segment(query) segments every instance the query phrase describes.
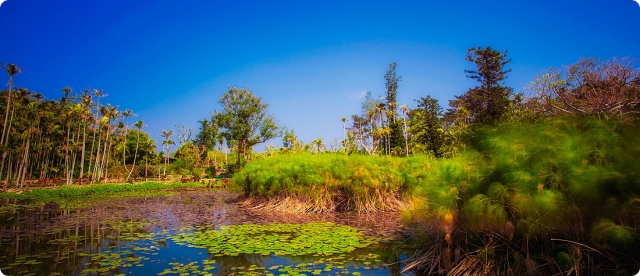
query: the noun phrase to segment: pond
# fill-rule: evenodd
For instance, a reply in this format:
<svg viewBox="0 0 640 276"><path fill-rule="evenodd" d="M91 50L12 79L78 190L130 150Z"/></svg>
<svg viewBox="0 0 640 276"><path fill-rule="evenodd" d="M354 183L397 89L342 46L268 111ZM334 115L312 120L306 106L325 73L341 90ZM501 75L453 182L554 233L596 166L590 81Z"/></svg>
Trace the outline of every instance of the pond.
<svg viewBox="0 0 640 276"><path fill-rule="evenodd" d="M0 199L0 271L6 275L401 275L403 260L415 251L404 238L407 230L400 221L398 214L391 213L362 215L352 214L299 215L258 211L245 208L233 203L237 195L221 191L204 191L184 191L170 196L139 198L127 198L92 201L80 208L70 209L61 208L56 202L47 204L22 202L12 199Z"/></svg>

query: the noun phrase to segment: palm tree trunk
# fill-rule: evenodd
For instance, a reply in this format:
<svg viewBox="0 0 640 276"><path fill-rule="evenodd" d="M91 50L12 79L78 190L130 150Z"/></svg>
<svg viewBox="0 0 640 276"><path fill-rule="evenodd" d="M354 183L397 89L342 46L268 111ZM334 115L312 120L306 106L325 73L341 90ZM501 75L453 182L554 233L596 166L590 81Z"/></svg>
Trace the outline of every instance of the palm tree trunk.
<svg viewBox="0 0 640 276"><path fill-rule="evenodd" d="M408 138L406 127L407 129L406 124L406 117L404 116L403 115L404 132L405 143L406 149L406 156L409 156L408 149L408 141L407 136Z"/></svg>
<svg viewBox="0 0 640 276"><path fill-rule="evenodd" d="M168 152L169 148L167 144L165 152L165 161L163 175L166 176L166 170L167 164L169 157Z"/></svg>
<svg viewBox="0 0 640 276"><path fill-rule="evenodd" d="M127 178L127 182L128 182L134 170L137 156L138 149L139 143L139 136L140 132L138 130L137 134L136 147L134 155L134 158L131 171L130 171L128 176Z"/></svg>
<svg viewBox="0 0 640 276"><path fill-rule="evenodd" d="M30 144L30 134L29 137L27 139L25 148L24 155L22 162L22 169L20 183L20 188L22 189L24 185L24 180L26 173L26 169L28 156L29 152Z"/></svg>
<svg viewBox="0 0 640 276"><path fill-rule="evenodd" d="M84 170L85 149L86 147L86 121L83 120L83 131L82 148L81 155L80 170L80 174L79 176L80 180L80 184L83 184Z"/></svg>
<svg viewBox="0 0 640 276"><path fill-rule="evenodd" d="M8 139L7 127L8 123L9 113L11 100L12 84L12 77L10 74L9 83L9 88L7 96L7 100L5 117L2 136L0 140L0 144L6 145L5 136L7 136L6 140L7 139Z"/></svg>

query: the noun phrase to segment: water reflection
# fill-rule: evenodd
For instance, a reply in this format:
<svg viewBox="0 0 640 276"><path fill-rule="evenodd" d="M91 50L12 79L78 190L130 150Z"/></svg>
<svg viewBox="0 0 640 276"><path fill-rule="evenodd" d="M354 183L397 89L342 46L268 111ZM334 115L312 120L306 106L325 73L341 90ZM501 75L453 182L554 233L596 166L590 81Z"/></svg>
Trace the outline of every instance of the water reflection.
<svg viewBox="0 0 640 276"><path fill-rule="evenodd" d="M200 191L164 197L107 200L88 208L73 210L64 210L57 204L39 204L10 199L0 199L0 270L7 275L117 275L121 273L135 275L157 275L175 263L187 264L194 261L201 265L203 260L215 260L214 269L209 272L215 275L227 275L252 265L263 268L293 266L301 264L318 262L319 257L307 256L284 257L241 254L237 256L212 256L205 250L175 244L168 237L180 229L187 227L196 231L215 229L222 225L246 223L302 223L314 221L331 221L364 229L369 233L389 238L399 235L402 228L397 216L392 214L371 216L358 216L346 214L330 215L285 215L274 213L263 213L239 208L233 204L228 204L235 195L222 192L204 192ZM400 275L402 254L396 249L396 243L383 243L374 248L356 250L353 254L377 254L382 264L396 264L375 266L351 260L343 266L366 275ZM325 265L319 265L313 269L323 269Z"/></svg>

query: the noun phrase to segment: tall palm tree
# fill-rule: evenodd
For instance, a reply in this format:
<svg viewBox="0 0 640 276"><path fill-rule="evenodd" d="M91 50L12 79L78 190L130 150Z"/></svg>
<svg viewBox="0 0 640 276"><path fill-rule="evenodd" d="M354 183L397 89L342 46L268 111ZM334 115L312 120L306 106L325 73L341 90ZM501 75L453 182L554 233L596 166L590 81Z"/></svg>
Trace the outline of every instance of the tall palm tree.
<svg viewBox="0 0 640 276"><path fill-rule="evenodd" d="M124 111L121 114L125 120L124 125L124 134L123 136L124 140L123 145L124 143L123 150L123 164L125 169L128 173L130 176L132 171L129 171L129 170L126 165L126 146L128 130L129 125L128 124L128 118L132 116L137 116L130 110L128 109Z"/></svg>
<svg viewBox="0 0 640 276"><path fill-rule="evenodd" d="M342 115L341 121L343 122L343 126L344 138L342 139L346 140L347 139L346 136L346 122L348 122L348 121L347 117L343 116Z"/></svg>
<svg viewBox="0 0 640 276"><path fill-rule="evenodd" d="M406 156L408 156L409 155L408 150L408 143L407 136L408 130L407 132L406 116L410 111L410 110L406 105L402 105L400 108L402 113L403 113L404 134L406 151Z"/></svg>
<svg viewBox="0 0 640 276"><path fill-rule="evenodd" d="M0 144L6 145L9 135L7 129L9 114L11 103L11 95L13 87L13 77L23 71L15 64L6 64L2 63L2 65L9 76L9 88L7 96L7 100L5 117L2 136L0 140Z"/></svg>
<svg viewBox="0 0 640 276"><path fill-rule="evenodd" d="M166 175L166 168L169 156L168 153L169 153L170 145L175 145L175 143L174 141L170 139L170 137L173 133L173 130L165 131L167 130L162 130L162 134L159 135L164 138L164 141L162 143L165 147L165 160L164 171L163 173L165 177Z"/></svg>
<svg viewBox="0 0 640 276"><path fill-rule="evenodd" d="M79 174L80 184L83 184L84 172L85 155L86 145L86 132L87 120L90 114L92 114L90 110L90 106L92 102L92 98L89 94L89 89L85 89L82 95L81 100L83 110L81 114L82 123L83 129L83 135L82 146L80 166L80 176Z"/></svg>
<svg viewBox="0 0 640 276"><path fill-rule="evenodd" d="M22 69L18 68L16 64L6 64L2 63L2 65L9 76L9 89L7 94L7 98L6 111L4 121L3 130L2 134L0 138L0 143L3 147L2 160L0 167L0 180L1 178L2 170L3 170L8 151L7 144L8 146L9 133L10 131L7 126L8 126L9 113L11 102L11 94L13 87L13 82L12 80L14 76L22 71ZM9 168L6 175L9 176Z"/></svg>
<svg viewBox="0 0 640 276"><path fill-rule="evenodd" d="M127 178L127 182L128 182L130 177L131 177L132 173L134 170L137 157L138 150L139 144L139 139L141 130L144 125L142 120L134 122L134 126L138 129L136 143L136 147L134 155L134 158L131 171L129 173Z"/></svg>

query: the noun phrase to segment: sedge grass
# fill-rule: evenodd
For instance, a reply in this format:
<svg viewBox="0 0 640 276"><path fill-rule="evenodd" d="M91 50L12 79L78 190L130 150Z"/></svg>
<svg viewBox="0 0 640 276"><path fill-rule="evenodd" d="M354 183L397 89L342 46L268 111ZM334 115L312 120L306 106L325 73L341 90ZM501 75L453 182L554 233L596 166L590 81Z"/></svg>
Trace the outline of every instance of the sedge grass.
<svg viewBox="0 0 640 276"><path fill-rule="evenodd" d="M448 271L460 275L474 271L483 271L491 275L510 270L515 274L548 274L576 272L591 274L619 273L640 267L640 235L638 231L640 224L640 145L636 142L640 134L640 128L597 119L562 119L554 118L534 124L511 127L488 128L477 131L463 153L456 157L444 159L421 157L404 158L331 154L276 156L250 163L234 176L235 188L252 198L255 207L281 211L308 212L350 211L362 212L399 210L410 207L412 214L421 213L432 220L435 226L432 239L437 242L426 258L416 257L413 267L444 273ZM458 252L459 258L442 259L446 253ZM611 259L623 260L614 264Z"/></svg>

